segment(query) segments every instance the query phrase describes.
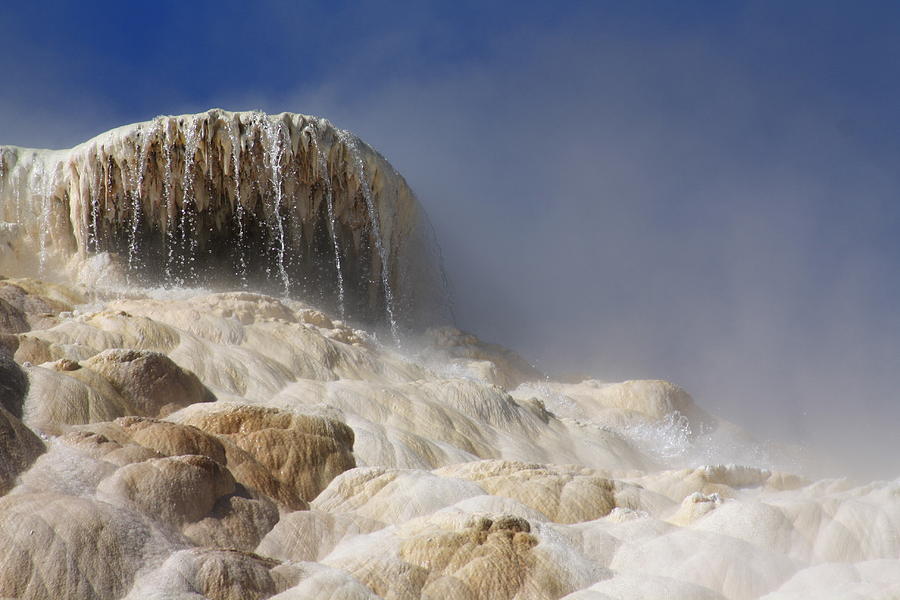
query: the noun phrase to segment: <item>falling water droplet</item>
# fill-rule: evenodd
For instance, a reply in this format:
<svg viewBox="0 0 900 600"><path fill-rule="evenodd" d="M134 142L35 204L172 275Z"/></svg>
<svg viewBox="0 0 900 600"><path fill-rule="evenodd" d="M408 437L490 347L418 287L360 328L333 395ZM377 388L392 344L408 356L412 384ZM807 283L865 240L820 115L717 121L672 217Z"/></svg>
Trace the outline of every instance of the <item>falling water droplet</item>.
<svg viewBox="0 0 900 600"><path fill-rule="evenodd" d="M98 180L100 176L99 171L92 171L89 184L91 206L90 211L89 243L88 248L95 252L99 252L99 218L100 206L99 189Z"/></svg>
<svg viewBox="0 0 900 600"><path fill-rule="evenodd" d="M324 183L324 190L329 227L329 231L334 249L335 263L338 291L338 306L341 319L345 319L345 312L344 285L340 247L337 235L337 227L334 207L333 190L326 157L318 141L318 128L315 128L312 138L318 158L320 172L319 176Z"/></svg>
<svg viewBox="0 0 900 600"><path fill-rule="evenodd" d="M285 228L282 214L283 192L283 172L282 161L285 149L286 135L284 124L280 119L263 117L263 130L266 140L264 153L269 171L270 182L274 201L273 209L275 225L275 231L274 250L276 254L278 273L283 285L285 296L289 295L291 283L285 265L286 246L285 239Z"/></svg>
<svg viewBox="0 0 900 600"><path fill-rule="evenodd" d="M160 124L158 120L154 120L147 131L140 136L140 149L137 155L137 164L131 168L129 173L132 186L131 195L132 200L131 223L129 238L128 269L129 273L140 268L139 260L140 258L139 235L143 213L143 187L146 170L147 156Z"/></svg>
<svg viewBox="0 0 900 600"><path fill-rule="evenodd" d="M54 170L48 169L43 160L37 162L32 172L31 195L41 198L41 209L39 241L39 273L45 273L47 258L48 258L51 229L53 178Z"/></svg>
<svg viewBox="0 0 900 600"><path fill-rule="evenodd" d="M185 150L184 154L183 193L180 223L181 235L181 243L180 262L185 276L193 280L197 276L194 267L194 261L197 253L196 222L195 214L196 210L194 187L196 177L195 170L195 156L199 147L201 123L198 119L192 119L186 131Z"/></svg>
<svg viewBox="0 0 900 600"><path fill-rule="evenodd" d="M388 256L382 237L379 215L370 188L363 159L354 136L345 130L340 130L339 135L341 140L347 148L357 173L362 193L367 209L371 228L381 265L381 277L384 291L385 303L385 308L389 321L392 336L396 344L400 344L398 324L395 317L393 292L390 283L390 277Z"/></svg>
<svg viewBox="0 0 900 600"><path fill-rule="evenodd" d="M8 175L8 168L4 157L2 151L0 151L0 197L3 201L3 203L0 207L3 211L3 216L7 221L9 218L7 214L8 207L5 201L6 192Z"/></svg>
<svg viewBox="0 0 900 600"><path fill-rule="evenodd" d="M174 176L172 162L172 154L174 142L172 135L171 121L166 128L163 143L164 165L164 181L163 192L166 211L165 256L165 279L167 283L176 282L173 271L174 255L176 243L175 236L175 224L177 207L174 188Z"/></svg>
<svg viewBox="0 0 900 600"><path fill-rule="evenodd" d="M229 134L232 146L232 159L234 167L235 201L235 219L237 223L238 233L238 246L239 274L242 287L247 289L247 268L246 247L244 225L244 209L241 197L241 179L240 172L241 152L240 125L239 121L233 120L229 129Z"/></svg>

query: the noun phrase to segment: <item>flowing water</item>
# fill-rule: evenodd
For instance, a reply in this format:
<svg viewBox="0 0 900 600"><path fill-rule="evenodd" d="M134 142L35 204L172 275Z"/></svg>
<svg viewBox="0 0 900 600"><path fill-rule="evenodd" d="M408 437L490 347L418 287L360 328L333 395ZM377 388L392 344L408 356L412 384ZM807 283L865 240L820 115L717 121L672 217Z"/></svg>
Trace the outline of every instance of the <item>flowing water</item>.
<svg viewBox="0 0 900 600"><path fill-rule="evenodd" d="M180 231L180 251L178 255L180 269L182 274L177 277L178 283L182 285L186 282L193 282L196 278L194 263L197 252L197 243L194 190L196 180L195 165L196 155L200 142L200 131L203 124L198 120L193 120L187 126L185 136L184 165L182 184L182 200L179 225Z"/></svg>
<svg viewBox="0 0 900 600"><path fill-rule="evenodd" d="M340 135L341 139L348 151L356 172L360 187L366 206L369 218L369 223L376 247L380 263L381 277L384 294L385 309L390 326L391 334L395 342L399 343L399 330L397 321L395 316L394 297L391 285L391 280L388 256L382 236L379 213L372 196L365 165L357 145L356 138L348 132L342 131Z"/></svg>
<svg viewBox="0 0 900 600"><path fill-rule="evenodd" d="M131 222L128 256L128 273L142 269L140 262L141 257L139 233L141 228L144 199L143 195L144 183L147 165L148 154L160 127L160 119L155 119L146 130L142 131L139 139L140 150L137 154L137 164L131 167L130 174L132 185L131 195L132 199Z"/></svg>
<svg viewBox="0 0 900 600"><path fill-rule="evenodd" d="M283 175L283 163L286 140L286 133L284 125L279 119L261 115L264 143L264 153L267 163L271 195L273 199L272 207L274 224L273 238L273 247L276 257L276 266L277 272L283 286L283 292L285 296L289 296L291 289L291 282L285 265L286 261L286 238L283 211L284 194Z"/></svg>
<svg viewBox="0 0 900 600"><path fill-rule="evenodd" d="M324 186L324 192L328 222L328 229L334 251L334 265L337 279L338 299L338 308L341 319L345 319L344 290L344 280L341 256L341 249L337 233L337 226L335 215L332 182L327 159L318 141L319 133L315 127L312 140L318 160L319 176Z"/></svg>
<svg viewBox="0 0 900 600"><path fill-rule="evenodd" d="M31 184L31 193L40 198L40 209L39 259L39 268L41 275L45 273L49 250L49 241L52 230L52 194L55 169L48 169L44 162L40 161L33 173Z"/></svg>
<svg viewBox="0 0 900 600"><path fill-rule="evenodd" d="M232 149L231 155L233 167L235 203L234 217L237 227L237 235L238 271L241 287L247 289L247 263L244 215L244 208L241 197L241 174L240 170L241 156L241 140L240 125L238 121L232 121L228 131Z"/></svg>
<svg viewBox="0 0 900 600"><path fill-rule="evenodd" d="M100 200L98 180L100 174L96 172L92 172L89 183L90 201L90 209L88 235L88 247L89 251L95 252L99 251L99 229L100 207Z"/></svg>
<svg viewBox="0 0 900 600"><path fill-rule="evenodd" d="M19 201L43 224L28 231L41 272L46 271L51 254L64 259L73 249L83 257L106 252L128 282L168 286L234 286L246 290L251 284L287 297L329 298L336 317L345 320L377 321L389 327L391 340L398 343L402 326L422 322L416 302L448 293L433 229L400 175L374 151L347 132L335 129L328 121L301 116L213 111L207 114L165 117L103 135L96 142L59 152L4 149L3 196L8 217L17 222L27 219ZM412 290L425 263L432 264L436 293L421 294ZM67 233L73 210L79 215L77 235ZM415 231L408 239L388 239L390 231ZM405 283L412 259L413 282Z"/></svg>

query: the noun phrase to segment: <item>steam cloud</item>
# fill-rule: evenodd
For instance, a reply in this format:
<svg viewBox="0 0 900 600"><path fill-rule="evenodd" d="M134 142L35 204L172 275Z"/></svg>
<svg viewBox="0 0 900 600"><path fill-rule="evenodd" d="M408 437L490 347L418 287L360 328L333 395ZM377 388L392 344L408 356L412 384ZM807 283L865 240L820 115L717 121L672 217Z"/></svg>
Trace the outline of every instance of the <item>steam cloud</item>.
<svg viewBox="0 0 900 600"><path fill-rule="evenodd" d="M852 18L823 6L811 28L801 27L808 15L753 11L682 28L675 34L662 17L647 24L631 15L600 15L589 9L545 21L515 21L506 32L496 23L478 26L469 50L453 45L437 14L423 10L375 37L356 38L328 69L302 80L304 48L284 34L294 15L274 19L272 41L257 55L284 53L283 68L296 70L299 84L244 96L237 85L175 94L179 82L167 79L134 110L152 112L124 115L101 91L78 88L68 77L42 76L37 84L59 97L31 108L27 95L0 94L0 141L30 145L67 145L118 123L221 105L230 109L295 110L325 116L375 144L408 179L434 220L455 291L459 325L521 351L545 370L588 373L602 378L655 377L672 379L690 390L701 404L766 436L829 448L858 470L864 462L876 473L896 477L897 371L900 355L898 210L897 144L881 132L898 130L890 107L897 105L896 66L888 64L898 44L865 13ZM434 46L463 54L459 60L427 53L430 35ZM839 56L834 48L864 31L866 36ZM360 11L348 26L353 34L370 15Z"/></svg>

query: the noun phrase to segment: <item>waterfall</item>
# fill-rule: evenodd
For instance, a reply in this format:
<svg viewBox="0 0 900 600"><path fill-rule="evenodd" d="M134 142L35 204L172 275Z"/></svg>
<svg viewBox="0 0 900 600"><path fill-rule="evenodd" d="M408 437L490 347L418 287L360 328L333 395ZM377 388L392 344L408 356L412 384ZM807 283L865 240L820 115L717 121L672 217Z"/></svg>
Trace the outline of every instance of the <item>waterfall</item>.
<svg viewBox="0 0 900 600"><path fill-rule="evenodd" d="M399 343L399 330L395 315L393 291L391 287L388 256L383 242L379 215L373 199L367 176L365 164L358 149L355 136L346 131L340 131L339 136L349 153L354 165L363 197L365 202L369 218L369 224L376 246L381 268L381 277L384 291L385 309L389 322L392 336L395 342Z"/></svg>
<svg viewBox="0 0 900 600"><path fill-rule="evenodd" d="M130 177L133 184L131 193L132 199L132 220L129 243L128 262L128 272L130 273L141 267L140 260L139 233L141 225L143 208L143 191L148 153L160 126L160 119L155 119L139 140L140 146L137 165L131 169Z"/></svg>
<svg viewBox="0 0 900 600"><path fill-rule="evenodd" d="M323 181L328 223L328 228L334 251L335 261L334 259L338 290L338 308L341 319L345 318L344 282L342 266L340 245L338 240L331 178L326 157L318 141L319 133L318 126L311 137L318 160L318 165L320 173L319 177Z"/></svg>
<svg viewBox="0 0 900 600"><path fill-rule="evenodd" d="M172 162L172 139L171 128L167 126L163 139L164 169L162 199L166 217L165 226L165 259L165 275L166 281L174 281L172 266L175 259L173 255L175 244L175 218L177 207L174 188L174 176Z"/></svg>
<svg viewBox="0 0 900 600"><path fill-rule="evenodd" d="M229 129L229 135L232 147L232 158L234 173L235 197L235 208L234 217L237 225L238 239L237 243L238 249L239 273L242 288L247 288L247 264L244 222L244 209L241 197L241 178L240 173L241 151L241 138L239 121L231 121Z"/></svg>
<svg viewBox="0 0 900 600"><path fill-rule="evenodd" d="M284 296L289 295L291 287L290 279L285 266L286 245L285 238L285 227L282 214L283 194L283 171L282 162L285 150L285 137L284 124L276 118L266 118L263 114L260 118L263 125L262 130L264 137L264 154L269 172L269 179L274 200L273 210L275 231L274 250L276 254L276 263L278 274L284 288Z"/></svg>
<svg viewBox="0 0 900 600"><path fill-rule="evenodd" d="M99 173L92 171L89 183L90 203L89 223L88 232L88 250L95 252L99 250L99 226L100 204L98 180Z"/></svg>
<svg viewBox="0 0 900 600"><path fill-rule="evenodd" d="M30 184L30 192L40 199L39 264L39 271L41 275L45 273L49 249L49 243L52 227L52 201L53 185L55 169L49 170L44 161L40 160L32 172L32 180Z"/></svg>
<svg viewBox="0 0 900 600"><path fill-rule="evenodd" d="M181 248L179 265L184 273L177 278L180 285L185 283L184 277L194 280L197 276L193 266L197 251L196 221L194 213L195 209L195 197L194 185L196 176L194 172L195 158L199 146L202 123L196 119L192 119L188 126L186 133L184 157L184 167L182 189L182 202L180 218Z"/></svg>
<svg viewBox="0 0 900 600"><path fill-rule="evenodd" d="M347 132L335 128L327 120L295 114L232 113L215 109L204 114L167 117L113 130L68 150L52 151L2 147L2 218L19 224L2 228L4 239L13 240L22 270L27 257L35 259L30 271L78 269L91 253L108 252L111 260L101 263L125 274L125 283L249 288L259 284L260 290L314 301L319 295L332 298L335 315L343 320L378 320L387 323L395 341L401 329L426 314L417 303L430 301L430 282L440 278L428 241L427 220L407 184L380 154ZM0 260L17 268L9 251Z"/></svg>

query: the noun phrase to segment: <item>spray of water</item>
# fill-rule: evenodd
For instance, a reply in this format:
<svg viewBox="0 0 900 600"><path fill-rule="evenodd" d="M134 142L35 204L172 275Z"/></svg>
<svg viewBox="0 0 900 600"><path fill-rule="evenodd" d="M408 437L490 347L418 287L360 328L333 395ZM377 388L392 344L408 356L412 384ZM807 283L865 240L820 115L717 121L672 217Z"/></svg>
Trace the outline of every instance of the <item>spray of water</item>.
<svg viewBox="0 0 900 600"><path fill-rule="evenodd" d="M194 262L197 252L196 224L195 215L196 210L194 184L195 186L195 156L198 150L202 123L195 118L186 129L183 180L182 188L183 192L180 220L180 237L181 251L179 255L180 265L184 274L192 281L196 276ZM179 285L184 285L183 275L178 281Z"/></svg>
<svg viewBox="0 0 900 600"><path fill-rule="evenodd" d="M364 162L358 148L356 137L343 129L339 135L348 152L353 163L368 213L370 225L381 265L381 277L384 291L385 307L389 322L392 336L395 342L399 344L399 330L395 315L394 298L390 281L390 270L387 252L382 237L379 214L372 195Z"/></svg>
<svg viewBox="0 0 900 600"><path fill-rule="evenodd" d="M130 178L132 185L131 196L132 200L131 221L129 236L128 267L128 273L141 268L140 260L141 254L139 244L139 234L143 216L143 190L148 154L160 126L160 119L155 119L139 139L140 147L137 164L130 169Z"/></svg>
<svg viewBox="0 0 900 600"><path fill-rule="evenodd" d="M284 217L282 213L284 197L283 180L284 175L282 162L284 156L287 133L283 122L276 118L267 118L262 114L260 118L263 124L262 131L264 135L264 154L269 173L269 179L273 200L274 235L273 246L276 256L276 267L284 289L284 295L288 297L291 287L291 282L285 266L286 249Z"/></svg>
<svg viewBox="0 0 900 600"><path fill-rule="evenodd" d="M241 196L241 176L240 172L241 150L241 142L240 123L236 119L230 123L229 134L232 147L232 158L234 173L235 197L235 206L234 217L237 226L238 240L238 269L242 288L247 288L247 261L245 243L244 209Z"/></svg>
<svg viewBox="0 0 900 600"><path fill-rule="evenodd" d="M344 282L340 246L338 239L331 178L326 157L318 140L319 133L317 127L311 137L318 158L319 176L324 184L324 193L325 197L329 231L334 251L338 293L338 306L341 319L345 318Z"/></svg>
<svg viewBox="0 0 900 600"><path fill-rule="evenodd" d="M39 237L39 270L41 274L45 273L49 249L49 240L52 229L51 219L52 215L52 197L55 172L55 168L48 168L42 159L36 165L32 173L32 180L30 186L32 195L41 198L41 214L40 219L41 225Z"/></svg>
<svg viewBox="0 0 900 600"><path fill-rule="evenodd" d="M90 178L89 187L89 191L91 198L90 219L90 223L88 231L88 248L93 251L99 251L99 223L100 205L99 186L98 179L100 176L100 172L94 172Z"/></svg>
<svg viewBox="0 0 900 600"><path fill-rule="evenodd" d="M173 281L174 274L172 270L175 258L173 253L175 245L175 217L177 209L177 204L175 198L172 160L172 148L173 142L171 128L166 127L163 143L164 167L163 202L166 212L166 227L165 236L166 240L165 265L165 281Z"/></svg>

